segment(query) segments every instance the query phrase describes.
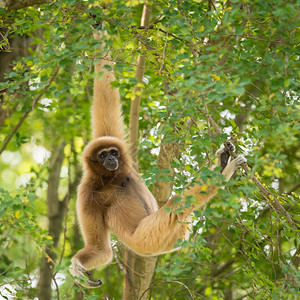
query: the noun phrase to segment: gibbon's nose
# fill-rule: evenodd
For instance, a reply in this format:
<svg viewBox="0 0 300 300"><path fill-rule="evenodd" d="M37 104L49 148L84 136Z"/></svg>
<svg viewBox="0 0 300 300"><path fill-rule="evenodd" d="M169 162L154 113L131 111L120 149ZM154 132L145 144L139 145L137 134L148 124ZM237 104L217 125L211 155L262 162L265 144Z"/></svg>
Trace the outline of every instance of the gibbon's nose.
<svg viewBox="0 0 300 300"><path fill-rule="evenodd" d="M113 171L117 169L119 165L118 162L118 161L114 156L110 155L108 156L107 157L104 162L104 165L108 170Z"/></svg>

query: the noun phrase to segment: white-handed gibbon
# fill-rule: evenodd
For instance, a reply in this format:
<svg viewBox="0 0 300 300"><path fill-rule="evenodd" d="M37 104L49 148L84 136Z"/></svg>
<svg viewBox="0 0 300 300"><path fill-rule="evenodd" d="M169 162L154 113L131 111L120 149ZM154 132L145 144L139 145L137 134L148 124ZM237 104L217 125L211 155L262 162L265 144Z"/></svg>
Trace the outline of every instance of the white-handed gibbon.
<svg viewBox="0 0 300 300"><path fill-rule="evenodd" d="M86 147L83 153L83 177L78 189L77 212L79 222L85 245L71 260L70 273L77 278L82 278L89 274L89 270L101 265L109 263L112 258L112 252L110 240L110 232L114 233L121 242L138 254L145 256L152 256L176 250L174 246L179 239L187 239L189 235L189 228L193 210L198 209L217 193L218 188L214 185L195 185L186 189L185 196L195 195L195 204L191 207L182 209L180 213L173 213L177 208L184 205L185 198L181 196L181 202L175 201L175 197L171 198L164 206L158 209L157 202L146 186L138 173L134 170L127 143L120 103L118 89L111 86L110 82L116 80L112 70L113 64L108 54L95 67L95 73L103 72L100 80L95 77L94 84L94 102L92 108L92 131L93 139ZM226 146L217 152L225 180L229 180L239 165L246 161L244 157L240 156L229 162L229 151L235 150L229 141ZM86 280L84 285L91 288L101 286L101 281ZM110 66L111 68L104 68L104 64Z"/></svg>

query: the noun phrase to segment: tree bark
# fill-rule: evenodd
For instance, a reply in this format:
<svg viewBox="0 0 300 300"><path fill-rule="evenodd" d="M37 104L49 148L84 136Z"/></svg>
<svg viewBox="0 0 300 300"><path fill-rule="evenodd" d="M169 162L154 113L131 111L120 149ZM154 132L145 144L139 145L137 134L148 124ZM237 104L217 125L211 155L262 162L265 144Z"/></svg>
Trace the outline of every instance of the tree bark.
<svg viewBox="0 0 300 300"><path fill-rule="evenodd" d="M65 212L65 201L60 201L58 195L59 181L61 169L63 163L64 157L64 149L65 143L61 142L53 153L50 162L50 170L48 179L47 200L48 213L49 227L49 234L53 239L53 244L51 248L46 249L47 253L52 260L52 261L45 257L42 258L40 266L40 276L38 285L39 289L38 298L41 300L51 300L51 285L53 274L54 262L56 258L56 253L52 250L57 247L59 241L59 237L62 229L62 224Z"/></svg>

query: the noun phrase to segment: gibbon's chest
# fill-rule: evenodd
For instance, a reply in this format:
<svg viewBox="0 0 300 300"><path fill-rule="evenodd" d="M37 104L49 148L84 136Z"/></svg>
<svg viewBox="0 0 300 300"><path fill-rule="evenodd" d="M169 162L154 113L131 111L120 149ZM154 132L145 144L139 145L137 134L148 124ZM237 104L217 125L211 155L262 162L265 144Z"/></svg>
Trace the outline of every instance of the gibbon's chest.
<svg viewBox="0 0 300 300"><path fill-rule="evenodd" d="M107 224L110 230L114 232L117 235L126 228L126 231L133 232L140 222L143 219L157 210L157 206L156 201L150 192L147 188L142 182L132 176L128 176L121 182L120 186L115 188L115 192L116 200L113 205L110 206L107 211ZM124 228L124 223L126 225Z"/></svg>

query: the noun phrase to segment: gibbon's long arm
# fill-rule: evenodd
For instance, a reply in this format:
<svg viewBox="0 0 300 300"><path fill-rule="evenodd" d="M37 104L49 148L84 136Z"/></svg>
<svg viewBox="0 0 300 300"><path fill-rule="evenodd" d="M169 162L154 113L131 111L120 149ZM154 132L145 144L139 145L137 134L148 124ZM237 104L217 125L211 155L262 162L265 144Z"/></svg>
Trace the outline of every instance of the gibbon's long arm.
<svg viewBox="0 0 300 300"><path fill-rule="evenodd" d="M147 216L141 220L135 230L131 232L122 231L117 237L130 248L137 253L145 256L156 255L177 250L173 247L178 241L179 239L184 240L189 238L192 218L194 210L199 209L207 203L218 191L218 187L214 185L201 185L197 184L185 191L185 196L194 196L196 200L194 204L186 208L184 207L185 201L184 195L179 203L175 199L181 196L175 196L168 201L165 205L153 213ZM228 164L227 165L222 172L227 182L231 178L238 166L246 161L243 156L239 156ZM178 209L176 208L181 208L181 212L177 213L173 213Z"/></svg>
<svg viewBox="0 0 300 300"><path fill-rule="evenodd" d="M72 260L72 264L70 268L70 273L74 276L80 279L90 274L87 270L93 269L95 266L104 265L110 262L112 258L112 251L110 241L110 234L107 227L103 224L101 212L95 209L94 214L81 214L81 231L85 241L85 247L77 252L76 256L74 256ZM82 284L86 287L91 288L101 286L101 280L96 281L88 280Z"/></svg>
<svg viewBox="0 0 300 300"><path fill-rule="evenodd" d="M102 57L95 65L94 94L94 102L91 110L92 118L92 136L94 139L102 136L112 136L124 140L125 138L125 133L123 119L121 111L119 91L118 89L111 86L110 82L115 81L115 76L112 70L113 66L113 63L109 53L103 53ZM105 43L102 38L102 34L94 34L94 39L101 41L102 45L101 49L103 51Z"/></svg>

